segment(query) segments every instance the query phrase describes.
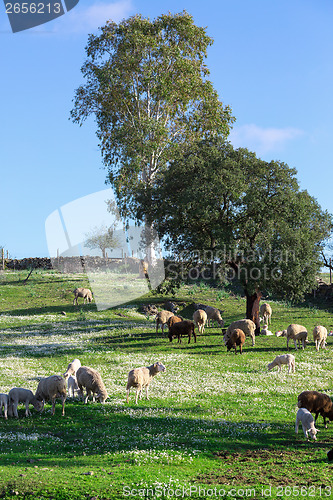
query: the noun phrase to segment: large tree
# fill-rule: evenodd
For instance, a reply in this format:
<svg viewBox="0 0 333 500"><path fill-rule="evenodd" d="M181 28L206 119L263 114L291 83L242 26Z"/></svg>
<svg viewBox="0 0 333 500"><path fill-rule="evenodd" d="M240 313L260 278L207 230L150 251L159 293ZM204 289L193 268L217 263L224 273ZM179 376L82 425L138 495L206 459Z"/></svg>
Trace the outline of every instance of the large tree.
<svg viewBox="0 0 333 500"><path fill-rule="evenodd" d="M87 57L82 69L86 82L76 90L74 107L71 114L73 121L81 124L90 114L95 117L98 137L104 164L108 171L108 179L116 191L122 216L143 220L150 228L154 223L149 217L150 209L143 213L138 199L144 191L149 191L154 184L157 174L168 167L169 162L190 144L213 135L227 136L233 119L230 108L223 105L207 76L209 72L205 62L208 47L213 43L204 28L196 26L188 12L177 14L164 14L152 21L137 15L117 24L111 21L102 27L99 35L90 35L86 49Z"/></svg>
<svg viewBox="0 0 333 500"><path fill-rule="evenodd" d="M322 244L331 232L331 218L307 192L300 190L296 177L296 171L284 163L277 161L265 162L246 149L235 150L229 143L218 139L201 141L189 149L187 153L173 162L167 172L160 176L156 189L152 192L154 216L158 223L159 233L174 256L190 266L207 265L216 273L229 267L242 284L247 300L246 316L255 321L259 329L259 318L258 307L262 292L270 293L294 300L299 299L314 286L316 273L320 270ZM143 198L140 203L151 205Z"/></svg>

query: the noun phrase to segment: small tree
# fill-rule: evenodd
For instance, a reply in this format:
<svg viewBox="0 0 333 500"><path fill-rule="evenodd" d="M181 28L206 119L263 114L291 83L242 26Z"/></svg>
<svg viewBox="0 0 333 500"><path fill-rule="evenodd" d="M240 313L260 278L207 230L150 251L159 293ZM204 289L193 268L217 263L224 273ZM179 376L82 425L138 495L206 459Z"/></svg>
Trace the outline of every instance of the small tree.
<svg viewBox="0 0 333 500"><path fill-rule="evenodd" d="M317 201L306 192L299 189L295 170L278 161L267 162L257 158L255 154L245 149L234 150L230 144L217 139L200 143L190 149L187 154L174 161L160 179L158 187L153 193L154 207L154 216L158 223L159 234L164 237L166 246L178 257L185 251L187 263L210 265L213 270L223 274L226 267L231 269L242 285L247 299L246 317L255 321L259 329L259 302L263 291L293 300L299 299L315 285L315 275L320 271L323 242L330 234L332 222L329 214L321 209Z"/></svg>
<svg viewBox="0 0 333 500"><path fill-rule="evenodd" d="M107 228L106 226L99 226L101 227L96 227L89 232L86 236L87 238L84 245L88 248L93 249L99 248L101 250L103 258L106 258L106 250L109 249L111 250L119 247L119 240L115 237L114 233L114 229L111 227Z"/></svg>
<svg viewBox="0 0 333 500"><path fill-rule="evenodd" d="M144 221L150 229L153 225L149 207L143 211L139 199L144 192L149 194L159 172L166 169L177 153L182 152L193 142L212 135L227 136L233 119L230 108L223 105L207 76L209 72L204 62L208 46L212 44L212 39L208 37L204 28L197 27L188 13L184 12L178 14L165 14L152 21L137 15L117 24L111 21L101 28L99 36L90 35L86 49L87 59L81 70L87 82L76 90L74 107L71 114L73 121L81 124L90 115L94 115L97 125L97 132L104 164L108 171L108 179L115 188L122 216Z"/></svg>

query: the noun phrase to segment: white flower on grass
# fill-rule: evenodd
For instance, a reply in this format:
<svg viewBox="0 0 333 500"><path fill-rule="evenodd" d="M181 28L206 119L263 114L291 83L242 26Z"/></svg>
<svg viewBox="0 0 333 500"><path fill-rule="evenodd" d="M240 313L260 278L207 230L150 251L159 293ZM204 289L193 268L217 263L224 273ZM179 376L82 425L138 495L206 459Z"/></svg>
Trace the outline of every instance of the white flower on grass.
<svg viewBox="0 0 333 500"><path fill-rule="evenodd" d="M0 441L7 441L11 442L18 441L36 441L43 438L47 438L48 440L57 441L61 441L61 439L57 437L49 435L50 434L45 435L36 433L28 434L27 434L20 432L16 433L12 432L7 432L9 433L0 433Z"/></svg>

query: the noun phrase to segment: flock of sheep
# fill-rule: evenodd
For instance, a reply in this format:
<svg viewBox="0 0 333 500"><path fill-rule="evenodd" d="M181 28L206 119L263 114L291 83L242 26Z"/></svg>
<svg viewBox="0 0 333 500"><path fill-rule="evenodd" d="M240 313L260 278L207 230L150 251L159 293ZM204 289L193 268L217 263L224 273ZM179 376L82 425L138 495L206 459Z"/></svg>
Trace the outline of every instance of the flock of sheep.
<svg viewBox="0 0 333 500"><path fill-rule="evenodd" d="M24 404L26 409L25 414L26 418L31 415L29 408L30 403L34 407L36 411L43 411L45 401L52 401L52 416L55 412L55 405L56 399L60 398L62 403L62 416L65 413L64 408L68 389L68 394L74 398L76 390L78 395L86 404L91 396L94 403L96 399L102 404L106 401L108 394L102 379L98 371L93 368L85 366L81 366L80 360L76 358L68 365L67 369L62 376L58 375L54 375L41 379L39 383L35 395L31 390L22 388L14 388L10 390L8 394L0 393L0 416L3 409L5 419L13 416L18 418L18 414L17 410L18 404ZM136 392L135 403L137 404L138 399L142 394L142 389L146 388L146 398L149 399L148 394L148 388L150 383L154 376L161 372L165 372L166 368L161 362L157 362L148 367L142 367L131 370L128 375L127 390L127 402L129 402L129 394L132 387L136 388ZM84 388L87 394L84 397ZM67 381L67 391L66 388L66 379Z"/></svg>
<svg viewBox="0 0 333 500"><path fill-rule="evenodd" d="M54 416L56 399L60 398L62 403L62 415L64 415L64 408L67 395L66 382L67 381L68 392L74 396L74 390L76 389L86 403L89 397L93 395L93 401L95 401L95 393L97 398L102 404L107 399L108 395L100 375L97 371L90 367L82 366L78 359L74 359L69 365L63 376L57 375L52 375L39 381L35 395L31 390L23 388L12 388L8 394L0 393L0 416L3 408L5 420L10 416L18 417L17 408L19 404L24 404L26 409L25 416L30 416L29 404L32 404L37 411L43 411L45 402L51 401L52 405L51 412ZM84 387L86 390L86 396L84 399Z"/></svg>
<svg viewBox="0 0 333 500"><path fill-rule="evenodd" d="M160 326L163 335L166 324L169 330L168 337L171 343L173 338L178 338L178 342L181 342L181 336L188 336L188 342L190 343L192 334L196 343L196 337L195 326L197 327L199 335L203 333L206 325L213 325L215 320L222 329L224 336L224 342L228 350L234 348L237 355L237 346L241 352L247 335L252 341L252 346L255 346L255 334L256 326L254 322L248 319L244 319L233 322L225 331L224 322L221 315L221 311L214 307L201 304L194 304L195 310L193 317L193 321L185 320L180 316L176 315L177 308L173 303L169 302L165 305L169 308L161 311L156 314L156 335ZM304 326L296 324L290 324L286 330L275 332L277 337L284 336L287 340L287 348L289 351L289 341L293 341L297 351L297 344L304 349L308 340L308 334L307 330ZM268 330L268 326L271 322L272 308L268 303L263 303L260 308L260 316L264 323L260 333L263 335L274 335ZM313 333L313 338L317 352L321 348L325 348L328 333L324 326L319 325L314 328ZM292 356L284 355L281 358L272 361L270 369L277 365L281 370L281 364L288 364L290 370L295 371L295 366Z"/></svg>
<svg viewBox="0 0 333 500"><path fill-rule="evenodd" d="M68 366L62 376L54 375L41 379L34 395L31 390L20 388L12 388L8 394L0 394L0 416L3 408L5 419L9 416L18 417L17 407L21 402L26 406L25 416L31 415L28 404L32 404L37 411L43 411L45 401L52 401L52 416L55 412L55 400L60 397L62 404L62 415L64 415L64 407L67 394L66 387L70 396L74 397L76 391L86 404L90 396L104 404L108 396L105 386L98 371L90 367L82 366L79 359L74 359ZM168 326L168 337L171 343L174 337L181 343L181 337L186 336L190 344L192 334L196 343L196 337L195 326L202 335L206 325L213 326L215 321L222 330L224 337L224 342L228 351L234 349L236 355L238 346L241 355L246 336L250 337L254 347L256 326L253 321L246 319L239 320L231 323L227 329L223 329L224 325L220 310L211 306L200 304L195 304L195 311L193 315L193 322L176 315L177 308L173 303L169 302L164 310L156 313L156 335L160 326L163 335L165 326ZM319 414L323 416L326 428L326 418L333 421L333 403L328 395L314 391L304 391L298 397L298 410L296 418L295 432L298 433L299 422L301 423L305 437L310 437L315 440L318 429L314 426ZM129 373L126 389L128 404L130 391L133 386L136 390L135 403L142 394L142 389L146 389L146 396L148 400L148 387L154 376L167 370L161 362L157 362L150 366L132 369ZM284 336L287 340L287 350L292 339L296 350L298 345L304 349L307 343L308 332L304 326L296 324L290 324L286 330L276 332L276 336ZM277 356L267 367L269 371L277 366L280 372L283 364L288 365L288 373L295 372L295 357L290 353ZM260 306L260 316L264 323L261 334L268 335L274 335L267 329L271 321L272 309L269 304L265 303ZM321 348L325 348L327 337L327 329L322 326L316 326L313 331L313 338L317 352ZM74 304L78 305L78 298L82 297L84 302L92 302L92 293L89 289L77 288L74 292ZM333 449L328 452L328 459L333 461ZM311 414L315 412L315 420ZM84 389L87 390L84 398Z"/></svg>
<svg viewBox="0 0 333 500"><path fill-rule="evenodd" d="M181 336L188 336L189 344L192 334L196 343L195 324L199 333L204 333L205 325L213 324L215 320L219 326L223 329L224 323L219 310L213 307L201 304L195 304L196 309L193 315L193 322L184 319L175 315L176 309L172 310L172 303L168 303L170 310L164 310L156 314L156 334L160 325L163 334L164 325L168 326L169 332L168 336L170 341L176 336L181 343ZM315 426L318 415L322 415L326 427L326 418L333 421L333 405L329 396L315 391L304 391L298 397L298 411L296 417L295 431L297 434L301 422L305 437L315 439L318 431ZM256 326L254 322L246 319L233 322L227 329L223 330L224 340L227 350L234 349L236 355L238 346L241 355L246 336L251 338L253 347L255 343L255 334ZM290 324L286 330L276 332L277 337L284 336L287 340L287 347L289 351L289 341L293 340L296 351L298 346L306 347L308 332L304 326L296 324ZM283 364L288 365L288 373L295 373L295 357L290 353L277 356L267 367L269 371L277 366L280 372ZM265 303L260 306L260 316L264 323L261 335L274 335L268 330L268 326L271 322L272 309L269 304ZM320 325L313 329L313 338L317 352L321 348L325 348L327 339L327 329ZM333 449L327 453L329 460L333 460ZM315 420L311 414L315 412Z"/></svg>

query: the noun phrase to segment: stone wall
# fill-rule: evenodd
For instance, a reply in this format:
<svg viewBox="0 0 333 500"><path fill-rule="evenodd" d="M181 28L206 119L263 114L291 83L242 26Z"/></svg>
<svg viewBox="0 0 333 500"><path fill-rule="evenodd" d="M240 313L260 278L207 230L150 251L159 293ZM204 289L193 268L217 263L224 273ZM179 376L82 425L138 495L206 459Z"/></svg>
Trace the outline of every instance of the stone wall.
<svg viewBox="0 0 333 500"><path fill-rule="evenodd" d="M5 259L5 268L11 270L45 269L52 269L67 273L81 273L87 271L91 272L108 270L116 272L118 270L137 273L143 265L139 259L127 257L123 259L107 258L106 259L96 256L79 257L61 257L52 259L48 258Z"/></svg>

